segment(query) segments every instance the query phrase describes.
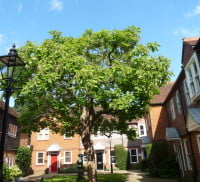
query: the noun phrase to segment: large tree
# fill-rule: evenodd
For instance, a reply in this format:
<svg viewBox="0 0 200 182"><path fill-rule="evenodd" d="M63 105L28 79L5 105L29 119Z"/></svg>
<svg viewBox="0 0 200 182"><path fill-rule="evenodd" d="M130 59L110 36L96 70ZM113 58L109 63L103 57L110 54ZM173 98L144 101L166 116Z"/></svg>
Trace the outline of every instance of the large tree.
<svg viewBox="0 0 200 182"><path fill-rule="evenodd" d="M128 133L127 121L140 117L147 111L149 102L153 95L158 94L158 88L162 86L169 80L170 72L168 71L169 61L167 58L160 56L155 56L154 52L158 50L158 44L154 43L140 44L140 29L132 26L122 30L104 30L97 32L90 30L86 30L82 36L75 38L62 36L61 32L55 31L50 32L51 38L45 40L40 44L36 44L32 42L28 42L19 49L19 54L26 64L26 66L20 81L22 89L16 96L16 103L21 112L20 119L21 123L25 126L26 131L37 131L41 128L48 127L56 132L65 132L70 135L79 134L86 152L88 163L88 176L90 182L96 182L96 171L93 144L91 140L91 136L94 132L99 131L103 133L113 130L117 130L122 133Z"/></svg>

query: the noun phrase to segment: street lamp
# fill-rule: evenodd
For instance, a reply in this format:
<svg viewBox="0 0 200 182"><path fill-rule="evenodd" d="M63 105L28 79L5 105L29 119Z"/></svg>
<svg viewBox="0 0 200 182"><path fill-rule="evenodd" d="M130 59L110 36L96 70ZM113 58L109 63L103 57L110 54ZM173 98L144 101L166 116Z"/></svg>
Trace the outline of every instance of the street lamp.
<svg viewBox="0 0 200 182"><path fill-rule="evenodd" d="M111 144L112 136L109 137L110 149L110 164L111 170L111 174L113 174L113 164L112 166L113 160L112 159L111 152L112 150L111 149L112 145Z"/></svg>
<svg viewBox="0 0 200 182"><path fill-rule="evenodd" d="M17 51L15 48L15 43L9 51L8 55L0 56L0 63L1 79L2 85L5 92L5 105L2 124L1 128L1 132L0 151L0 182L3 182L3 165L5 140L7 131L8 123L8 117L9 101L12 91L17 88L14 88L14 82L15 84L18 78L21 74L22 69L25 65L25 64L20 58L18 55Z"/></svg>

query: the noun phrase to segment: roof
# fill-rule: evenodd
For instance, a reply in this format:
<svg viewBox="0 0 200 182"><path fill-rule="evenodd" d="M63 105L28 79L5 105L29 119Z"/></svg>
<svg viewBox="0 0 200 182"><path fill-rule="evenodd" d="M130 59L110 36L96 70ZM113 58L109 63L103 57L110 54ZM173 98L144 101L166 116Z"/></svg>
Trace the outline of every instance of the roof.
<svg viewBox="0 0 200 182"><path fill-rule="evenodd" d="M200 37L193 37L189 38L185 38L181 39L183 40L182 55L182 61L181 61L183 65L186 65L188 61L192 55L194 51L194 49L197 45L199 41Z"/></svg>
<svg viewBox="0 0 200 182"><path fill-rule="evenodd" d="M170 82L168 83L163 87L160 88L160 94L156 95L154 95L154 96L150 103L153 104L162 104L166 101L165 100L167 97L173 86L175 82Z"/></svg>
<svg viewBox="0 0 200 182"><path fill-rule="evenodd" d="M181 39L184 40L182 41L192 46L195 45L196 45L196 44L200 38L200 37L191 37L189 38L185 38Z"/></svg>
<svg viewBox="0 0 200 182"><path fill-rule="evenodd" d="M17 118L19 117L19 115L13 108L9 107L9 114ZM4 111L5 109L5 103L2 101L0 101L0 110Z"/></svg>
<svg viewBox="0 0 200 182"><path fill-rule="evenodd" d="M188 108L188 112L196 123L199 124L200 124L200 108Z"/></svg>
<svg viewBox="0 0 200 182"><path fill-rule="evenodd" d="M179 140L180 138L180 136L176 128L172 127L168 128L166 128L166 139L169 141L175 140Z"/></svg>

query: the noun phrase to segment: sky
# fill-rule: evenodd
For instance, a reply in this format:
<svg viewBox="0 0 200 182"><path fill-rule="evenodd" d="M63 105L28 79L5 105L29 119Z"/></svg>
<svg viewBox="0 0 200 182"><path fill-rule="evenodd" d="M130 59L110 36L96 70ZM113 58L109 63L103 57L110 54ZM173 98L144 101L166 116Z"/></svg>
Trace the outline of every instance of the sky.
<svg viewBox="0 0 200 182"><path fill-rule="evenodd" d="M0 0L0 20L1 24L0 29L0 54L2 55L7 54L9 49L15 42L18 48L23 45L28 41L39 43L50 37L48 32L52 30L62 31L64 36L71 36L76 37L81 36L85 29L92 29L95 31L99 31L103 29L113 30L114 29L123 29L129 26L133 25L141 28L141 43L156 42L160 44L160 46L158 54L166 57L171 60L170 70L174 72L174 76L170 79L175 80L181 69L182 38L189 37L200 37L200 0Z"/></svg>

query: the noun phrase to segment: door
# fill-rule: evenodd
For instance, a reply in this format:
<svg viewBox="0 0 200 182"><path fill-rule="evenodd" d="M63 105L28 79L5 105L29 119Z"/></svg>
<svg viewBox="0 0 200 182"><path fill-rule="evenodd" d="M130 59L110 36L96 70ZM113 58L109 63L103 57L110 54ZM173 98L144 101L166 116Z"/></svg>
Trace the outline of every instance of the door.
<svg viewBox="0 0 200 182"><path fill-rule="evenodd" d="M54 154L56 153L52 154L51 153L51 158L50 171L52 173L56 173L58 170L58 163L57 158L58 160L58 154Z"/></svg>
<svg viewBox="0 0 200 182"><path fill-rule="evenodd" d="M99 152L97 153L96 154L97 168L97 170L103 170L103 153L101 152Z"/></svg>

